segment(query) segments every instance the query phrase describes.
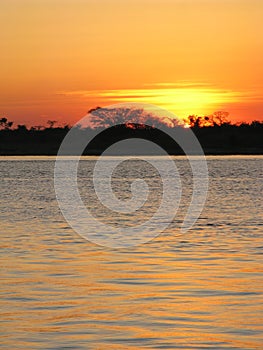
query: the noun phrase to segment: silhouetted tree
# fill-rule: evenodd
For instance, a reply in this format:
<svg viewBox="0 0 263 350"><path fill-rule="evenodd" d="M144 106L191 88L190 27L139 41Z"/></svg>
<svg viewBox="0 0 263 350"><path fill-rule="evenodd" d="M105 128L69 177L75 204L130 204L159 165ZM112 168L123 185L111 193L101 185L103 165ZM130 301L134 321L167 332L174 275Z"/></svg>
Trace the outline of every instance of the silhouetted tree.
<svg viewBox="0 0 263 350"><path fill-rule="evenodd" d="M158 116L143 109L137 108L119 107L121 108L104 108L98 107L88 111L89 116L90 126L94 128L107 128L117 124L125 124L130 127L132 126L137 128L141 125L149 125L153 127L174 127L178 125L177 120L165 116L165 117Z"/></svg>
<svg viewBox="0 0 263 350"><path fill-rule="evenodd" d="M4 117L0 119L0 128L5 130L9 130L12 127L13 123L13 122L6 120L8 119Z"/></svg>
<svg viewBox="0 0 263 350"><path fill-rule="evenodd" d="M32 126L30 129L30 130L35 131L39 131L44 129L45 127L41 125L36 125L38 126Z"/></svg>
<svg viewBox="0 0 263 350"><path fill-rule="evenodd" d="M53 128L56 123L57 125L57 121L53 120L48 120L47 123L49 126L49 128Z"/></svg>
<svg viewBox="0 0 263 350"><path fill-rule="evenodd" d="M64 130L69 131L71 127L69 124L64 124L63 127Z"/></svg>
<svg viewBox="0 0 263 350"><path fill-rule="evenodd" d="M228 118L229 113L227 112L221 111L217 111L210 115L203 116L191 115L186 119L183 121L187 124L192 128L195 129L206 127L215 127L225 125L230 125L230 121L229 123Z"/></svg>
<svg viewBox="0 0 263 350"><path fill-rule="evenodd" d="M215 111L211 116L212 126L220 126L224 124L230 124L230 122L228 120L229 113L224 111Z"/></svg>
<svg viewBox="0 0 263 350"><path fill-rule="evenodd" d="M262 128L263 126L263 122L260 122L255 120L253 121L252 121L250 125L255 128Z"/></svg>
<svg viewBox="0 0 263 350"><path fill-rule="evenodd" d="M192 128L200 128L202 125L202 118L203 118L205 117L201 117L196 115L189 115L191 116L187 116L189 117L183 121Z"/></svg>
<svg viewBox="0 0 263 350"><path fill-rule="evenodd" d="M27 128L26 125L22 124L24 125L19 124L16 129L16 130L20 132L25 132L29 130Z"/></svg>

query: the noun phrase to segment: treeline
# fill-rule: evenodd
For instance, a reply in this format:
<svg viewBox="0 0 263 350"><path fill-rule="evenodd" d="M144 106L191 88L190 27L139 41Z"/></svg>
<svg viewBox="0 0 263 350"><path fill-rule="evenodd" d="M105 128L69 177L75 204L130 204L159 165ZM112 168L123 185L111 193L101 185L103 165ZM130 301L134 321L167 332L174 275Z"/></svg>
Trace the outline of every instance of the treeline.
<svg viewBox="0 0 263 350"><path fill-rule="evenodd" d="M258 121L254 121L250 123L242 123L232 124L228 119L228 114L225 112L217 112L208 116L189 116L183 126L166 117L157 117L142 110L119 109L115 111L99 107L90 111L90 121L89 126L83 127L80 126L74 127L77 137L91 139L93 135L98 134L90 143L86 148L84 154L100 154L109 146L118 141L131 138L142 138L158 144L171 154L183 154L183 152L174 140L165 133L165 130L179 130L183 136L188 137L190 129L197 137L206 154L263 154L263 122ZM71 128L69 125L58 126L56 121L48 121L47 127L37 126L28 128L25 124L14 127L12 122L5 118L0 118L0 155L56 155L63 139ZM116 126L110 126L117 123L121 125ZM163 131L159 131L160 125ZM191 153L195 153L194 149Z"/></svg>

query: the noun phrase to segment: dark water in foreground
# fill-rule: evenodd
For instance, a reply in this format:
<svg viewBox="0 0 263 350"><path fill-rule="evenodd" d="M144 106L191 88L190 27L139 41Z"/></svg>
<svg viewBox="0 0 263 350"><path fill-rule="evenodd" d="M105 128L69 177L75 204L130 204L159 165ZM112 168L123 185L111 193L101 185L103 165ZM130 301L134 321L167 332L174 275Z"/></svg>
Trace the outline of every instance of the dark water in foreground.
<svg viewBox="0 0 263 350"><path fill-rule="evenodd" d="M191 231L183 234L178 229L178 223L183 219L184 207L190 197L190 173L184 158L174 158L182 176L184 190L181 209L175 221L166 232L147 244L124 250L113 250L97 246L78 236L68 225L59 211L53 187L54 158L10 158L0 157L1 183L1 278L1 329L3 349L252 349L263 349L263 227L262 220L263 160L261 156L208 157L210 180L210 190L203 213ZM81 162L80 177L80 187L85 186L85 178L90 178L95 158L87 158ZM122 186L127 180L122 176L117 179L119 191L123 191ZM152 200L152 206L159 203L157 194ZM155 177L149 177L150 181L155 181ZM138 161L137 168L142 166Z"/></svg>

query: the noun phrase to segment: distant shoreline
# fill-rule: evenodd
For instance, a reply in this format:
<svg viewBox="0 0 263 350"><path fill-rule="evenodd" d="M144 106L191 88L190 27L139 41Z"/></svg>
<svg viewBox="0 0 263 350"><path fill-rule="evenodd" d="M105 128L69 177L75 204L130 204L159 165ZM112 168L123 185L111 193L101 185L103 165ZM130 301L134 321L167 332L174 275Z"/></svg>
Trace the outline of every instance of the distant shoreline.
<svg viewBox="0 0 263 350"><path fill-rule="evenodd" d="M164 153L151 146L151 142L166 151L164 152L171 155L194 155L200 153L200 147L189 141L193 132L200 144L205 155L263 155L263 122L255 122L249 125L240 125L222 124L221 126L205 127L201 127L195 126L190 129L178 126L173 128L167 128L163 130L145 125L135 124L128 126L124 124L96 131L88 128L84 129L71 129L74 137L67 146L64 155L77 155L78 144L87 145L82 155L98 156L111 146L111 153L127 155L159 155ZM42 130L30 130L21 127L18 129L8 129L0 130L0 155L15 156L56 156L64 139L70 130L69 128L49 128ZM112 145L128 139L138 139L137 143L121 144L119 149ZM176 139L185 141L187 148L186 153L182 148ZM139 140L145 140L150 142L147 146Z"/></svg>

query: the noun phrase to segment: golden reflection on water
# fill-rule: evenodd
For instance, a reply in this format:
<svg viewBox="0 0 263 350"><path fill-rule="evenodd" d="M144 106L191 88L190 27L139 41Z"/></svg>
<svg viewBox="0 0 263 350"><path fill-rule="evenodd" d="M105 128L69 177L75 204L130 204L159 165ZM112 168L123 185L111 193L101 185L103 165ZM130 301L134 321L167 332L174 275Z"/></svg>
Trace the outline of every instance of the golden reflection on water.
<svg viewBox="0 0 263 350"><path fill-rule="evenodd" d="M168 231L151 242L135 248L117 251L99 247L86 241L75 234L55 210L55 201L47 201L46 207L41 199L41 216L29 217L6 220L3 215L1 238L2 253L1 257L2 275L1 291L2 307L2 348L10 349L155 349L262 349L263 320L262 295L263 276L262 265L262 229L257 211L239 213L243 218L242 225L236 225L235 203L232 203L233 223L226 223L221 211L216 212L212 204L217 193L217 209L234 194L235 186L230 192L225 181L225 196L221 187L213 188L204 214L193 230L183 235L172 226ZM249 193L239 189L239 201L249 198ZM31 196L32 206L40 205L28 191L27 201ZM13 189L16 198L24 189L19 186ZM15 202L9 202L10 210L17 210ZM213 225L208 225L208 219L213 211ZM48 207L52 207L52 212L47 220ZM30 185L23 179L25 188ZM215 171L215 177L222 176ZM260 193L260 186L254 191ZM258 201L253 192L253 200ZM215 169L218 164L211 164ZM8 205L2 201L1 206Z"/></svg>
<svg viewBox="0 0 263 350"><path fill-rule="evenodd" d="M261 333L263 321L262 316L262 264L260 259L252 259L239 242L234 238L224 236L216 239L213 244L213 249L204 242L197 250L194 244L201 240L199 235L191 234L186 243L170 242L171 250L162 249L162 244L151 243L138 248L134 251L116 252L106 251L74 237L70 240L70 232L67 237L68 243L49 246L40 235L35 235L31 241L29 253L26 240L16 248L16 254L3 258L4 274L2 282L3 298L3 322L2 331L5 335L3 341L6 346L12 348L14 343L19 348L52 348L54 342L57 349L70 344L74 347L93 348L136 349L148 346L155 348L166 344L167 348L183 348L203 346L218 348L230 347L259 349L262 345ZM253 245L259 245L263 242L259 239L253 239ZM233 253L233 249L243 249L243 254ZM171 235L162 238L165 244L171 239ZM19 236L20 228L13 232L13 237ZM7 242L12 237L6 237Z"/></svg>

